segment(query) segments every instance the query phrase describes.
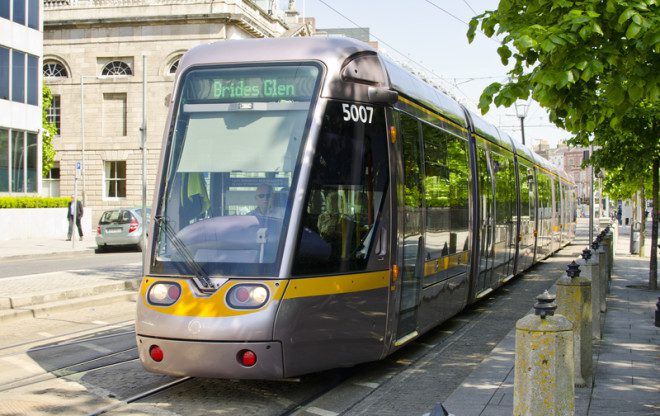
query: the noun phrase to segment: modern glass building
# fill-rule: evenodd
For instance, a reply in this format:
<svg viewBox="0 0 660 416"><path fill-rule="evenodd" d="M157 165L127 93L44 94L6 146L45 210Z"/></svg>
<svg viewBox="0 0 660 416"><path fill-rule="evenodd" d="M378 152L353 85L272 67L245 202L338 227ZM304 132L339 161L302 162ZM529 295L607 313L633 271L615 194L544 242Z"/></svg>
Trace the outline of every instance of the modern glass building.
<svg viewBox="0 0 660 416"><path fill-rule="evenodd" d="M37 194L41 188L41 128L42 124L41 103L41 60L43 48L42 13L42 2L38 0L0 0L0 195L16 195Z"/></svg>

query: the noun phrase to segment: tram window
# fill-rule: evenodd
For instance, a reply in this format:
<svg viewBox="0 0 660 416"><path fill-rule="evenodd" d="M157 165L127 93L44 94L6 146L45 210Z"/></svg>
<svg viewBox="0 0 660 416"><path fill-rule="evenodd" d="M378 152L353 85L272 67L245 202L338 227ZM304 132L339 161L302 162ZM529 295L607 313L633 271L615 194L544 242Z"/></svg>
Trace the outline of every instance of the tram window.
<svg viewBox="0 0 660 416"><path fill-rule="evenodd" d="M164 187L158 209L159 222L155 232L156 255L153 270L158 273L190 273L190 266L185 266L192 257L208 275L273 276L278 271L286 228L289 222L295 172L300 164L298 159L320 75L319 67L311 64L284 64L280 65L203 68L191 70L183 76L176 106L176 116L167 153ZM283 87L276 91L271 87L275 83Z"/></svg>
<svg viewBox="0 0 660 416"><path fill-rule="evenodd" d="M424 185L426 208L426 228L425 233L426 255L427 260L440 258L456 251L455 246L450 249L451 244L450 237L450 208L449 199L450 193L449 170L447 156L447 138L439 129L426 124L422 124L422 130L424 138L424 162L425 170Z"/></svg>
<svg viewBox="0 0 660 416"><path fill-rule="evenodd" d="M307 192L307 199L302 221L293 268L294 276L362 271L366 269L375 228L379 217L388 180L387 140L384 111L381 107L374 107L371 123L343 119L341 102L329 102L319 136Z"/></svg>
<svg viewBox="0 0 660 416"><path fill-rule="evenodd" d="M447 142L449 175L450 234L449 255L458 252L467 251L469 242L469 202L471 186L470 185L470 173L468 157L468 144L466 140L450 135Z"/></svg>

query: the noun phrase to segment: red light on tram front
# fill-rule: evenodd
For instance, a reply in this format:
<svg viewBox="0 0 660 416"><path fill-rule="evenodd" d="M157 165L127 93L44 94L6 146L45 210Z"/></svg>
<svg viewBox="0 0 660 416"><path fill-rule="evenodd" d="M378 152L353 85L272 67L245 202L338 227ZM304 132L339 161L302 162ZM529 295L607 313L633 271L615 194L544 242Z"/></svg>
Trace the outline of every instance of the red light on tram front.
<svg viewBox="0 0 660 416"><path fill-rule="evenodd" d="M164 357L164 355L163 351L160 347L156 345L152 345L149 350L150 357L155 361L158 362L162 361Z"/></svg>
<svg viewBox="0 0 660 416"><path fill-rule="evenodd" d="M244 366L249 367L256 365L257 357L256 355L253 351L249 350L241 350L238 354L238 362Z"/></svg>

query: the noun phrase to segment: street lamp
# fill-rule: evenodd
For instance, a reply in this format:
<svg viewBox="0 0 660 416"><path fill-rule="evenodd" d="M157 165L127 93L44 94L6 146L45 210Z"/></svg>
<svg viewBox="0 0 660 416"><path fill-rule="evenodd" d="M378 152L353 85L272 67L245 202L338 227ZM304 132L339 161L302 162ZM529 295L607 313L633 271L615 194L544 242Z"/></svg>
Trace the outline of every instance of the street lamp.
<svg viewBox="0 0 660 416"><path fill-rule="evenodd" d="M80 78L80 114L81 136L81 155L82 153L81 162L82 192L82 202L84 207L86 204L86 194L85 175L86 171L85 158L85 139L84 116L84 79L99 79L99 76L86 76L82 75Z"/></svg>
<svg viewBox="0 0 660 416"><path fill-rule="evenodd" d="M530 105L529 101L517 100L514 104L516 112L516 116L520 119L521 129L522 140L522 144L525 145L525 139L524 120L526 116L529 109L529 105Z"/></svg>

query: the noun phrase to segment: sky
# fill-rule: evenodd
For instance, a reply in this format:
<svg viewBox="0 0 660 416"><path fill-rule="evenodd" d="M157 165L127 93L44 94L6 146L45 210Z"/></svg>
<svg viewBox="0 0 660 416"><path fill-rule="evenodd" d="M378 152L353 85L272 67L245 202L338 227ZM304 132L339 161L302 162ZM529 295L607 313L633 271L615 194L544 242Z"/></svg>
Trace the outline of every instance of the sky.
<svg viewBox="0 0 660 416"><path fill-rule="evenodd" d="M301 16L316 18L316 30L326 28L348 28L369 27L371 40L379 42L380 49L399 62L403 62L433 77L437 83L452 92L454 96L480 114L476 106L483 89L493 82L506 82L507 71L496 52L499 42L478 33L472 44L468 43L466 34L471 17L484 11L495 9L498 2L493 0L296 0L296 8ZM570 133L557 128L548 120L547 112L532 100L524 120L526 144L531 145L542 139L546 139L552 148L558 143L571 137ZM489 112L482 117L506 131L516 140L521 141L520 119L516 117L515 107L499 108L492 105ZM281 0L280 8L286 10L288 1Z"/></svg>

